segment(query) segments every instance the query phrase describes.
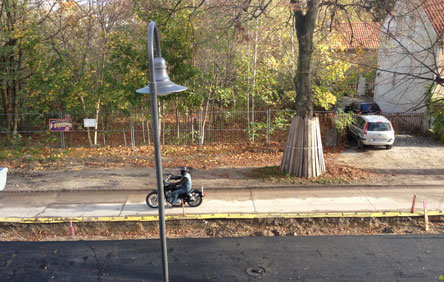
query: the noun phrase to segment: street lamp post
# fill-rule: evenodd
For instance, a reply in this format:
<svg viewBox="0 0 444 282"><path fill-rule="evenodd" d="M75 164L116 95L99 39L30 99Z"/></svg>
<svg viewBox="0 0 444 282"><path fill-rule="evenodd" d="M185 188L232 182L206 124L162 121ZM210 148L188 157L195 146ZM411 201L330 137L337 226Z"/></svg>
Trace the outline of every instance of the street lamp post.
<svg viewBox="0 0 444 282"><path fill-rule="evenodd" d="M163 277L165 282L169 281L168 274L168 265L166 239L164 205L165 205L163 181L160 147L160 143L158 115L158 107L157 96L164 96L171 93L183 91L188 88L171 82L166 70L166 62L161 56L160 42L159 40L158 31L155 22L151 22L149 25L148 34L148 54L150 78L149 86L136 90L137 93L144 94L150 94L153 128L154 149L156 168L158 199L158 207L161 247L162 251ZM156 44L156 56L154 56L154 41Z"/></svg>

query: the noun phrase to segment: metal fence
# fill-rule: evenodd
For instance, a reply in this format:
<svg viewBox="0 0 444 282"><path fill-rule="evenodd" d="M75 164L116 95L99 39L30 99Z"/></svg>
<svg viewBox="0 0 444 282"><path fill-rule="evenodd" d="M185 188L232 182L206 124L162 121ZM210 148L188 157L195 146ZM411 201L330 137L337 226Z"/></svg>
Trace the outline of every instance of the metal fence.
<svg viewBox="0 0 444 282"><path fill-rule="evenodd" d="M383 113L383 115L391 121L394 128L395 132L400 133L418 133L424 131L424 125L426 117L424 113Z"/></svg>
<svg viewBox="0 0 444 282"><path fill-rule="evenodd" d="M140 112L127 116L120 114L102 115L97 122L97 128L84 128L83 123L84 118L90 118L94 115L81 113L33 113L19 114L19 124L18 137L0 127L0 147L9 147L24 145L58 147L86 147L91 145L102 146L136 146L152 144L152 124L150 114ZM175 112L162 115L160 121L160 140L162 144L167 145L222 143L243 143L248 142L261 143L284 142L286 138L294 111L286 110L278 111L271 110L251 112L234 111L204 112ZM396 131L420 131L423 123L423 114L401 113L383 115L391 119ZM315 116L319 116L324 145L333 146L337 143L335 124L337 112L315 112ZM50 132L48 120L63 118L66 114L70 115L73 125L72 131L66 132ZM6 119L6 115L0 115L0 125L3 125Z"/></svg>

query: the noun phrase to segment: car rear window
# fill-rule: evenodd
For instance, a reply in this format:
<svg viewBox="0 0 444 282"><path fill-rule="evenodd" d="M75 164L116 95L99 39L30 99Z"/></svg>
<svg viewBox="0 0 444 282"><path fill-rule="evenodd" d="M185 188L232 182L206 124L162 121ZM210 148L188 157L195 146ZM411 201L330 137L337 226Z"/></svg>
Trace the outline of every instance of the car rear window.
<svg viewBox="0 0 444 282"><path fill-rule="evenodd" d="M378 105L376 104L372 104L371 109L374 110L378 110L379 112L380 109Z"/></svg>
<svg viewBox="0 0 444 282"><path fill-rule="evenodd" d="M372 104L361 104L361 110L364 111L369 111L371 108Z"/></svg>
<svg viewBox="0 0 444 282"><path fill-rule="evenodd" d="M389 123L385 122L370 122L368 126L368 131L391 131L391 128Z"/></svg>

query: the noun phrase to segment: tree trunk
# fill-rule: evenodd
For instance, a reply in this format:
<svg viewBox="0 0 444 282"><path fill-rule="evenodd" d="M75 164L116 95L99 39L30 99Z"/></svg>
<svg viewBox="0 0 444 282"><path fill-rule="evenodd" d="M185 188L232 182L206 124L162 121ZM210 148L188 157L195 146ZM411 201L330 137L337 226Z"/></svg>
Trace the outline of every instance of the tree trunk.
<svg viewBox="0 0 444 282"><path fill-rule="evenodd" d="M18 109L19 107L19 95L21 91L20 76L20 71L18 71L17 71L15 75L14 81L13 84L13 89L14 93L13 98L14 118L13 123L13 133L14 135L18 134L19 111ZM22 56L22 52L20 51L18 55L18 57L16 61L15 59L15 64L19 70L20 70L21 66Z"/></svg>
<svg viewBox="0 0 444 282"><path fill-rule="evenodd" d="M253 75L252 88L252 92L251 119L251 140L253 144L255 141L256 128L255 123L255 104L256 86L257 66L257 62L258 42L258 29L256 28L255 32L254 43L253 64ZM258 25L258 19L256 19L256 25Z"/></svg>
<svg viewBox="0 0 444 282"><path fill-rule="evenodd" d="M109 104L105 106L104 111L102 115L102 122L103 120L102 126L102 130L104 130L103 134L104 142L104 146L106 146L107 137L109 137L109 124L110 108Z"/></svg>
<svg viewBox="0 0 444 282"><path fill-rule="evenodd" d="M161 105L161 113L159 123L160 132L162 135L162 145L165 145L165 140L166 122L165 105L166 104L162 101L160 101Z"/></svg>
<svg viewBox="0 0 444 282"><path fill-rule="evenodd" d="M191 124L191 144L193 144L195 139L194 136L195 135L194 132L194 123L196 119L194 115L196 114L191 111L190 110L190 115L189 113Z"/></svg>
<svg viewBox="0 0 444 282"><path fill-rule="evenodd" d="M207 117L209 109L210 103L211 91L206 102L205 111L202 118L202 113L200 119L200 136L199 145L202 146L203 146L205 137L205 129ZM201 114L203 109L201 106L201 110L200 112Z"/></svg>
<svg viewBox="0 0 444 282"><path fill-rule="evenodd" d="M313 117L312 94L312 87L311 62L313 50L313 38L319 6L319 0L315 0L307 2L307 10L304 16L301 9L294 11L295 15L295 22L299 48L297 72L295 86L296 84L296 103L295 107L298 115L305 118L309 118Z"/></svg>
<svg viewBox="0 0 444 282"><path fill-rule="evenodd" d="M13 116L14 116L13 121L13 135L19 134L18 133L18 127L19 115L18 108L17 93L16 87L13 88L15 88L14 90L15 92L13 98L14 98L13 105L13 109L14 113Z"/></svg>
<svg viewBox="0 0 444 282"><path fill-rule="evenodd" d="M248 42L248 48L247 71L248 75L247 82L247 128L249 132L250 130L250 87L251 79L250 75L251 71L251 65L250 61L251 45L249 40ZM248 37L250 37L250 29L248 24Z"/></svg>
<svg viewBox="0 0 444 282"><path fill-rule="evenodd" d="M295 79L296 100L295 104L296 114L292 121L283 158L281 164L281 170L287 173L300 177L315 177L321 175L325 170L321 138L320 133L319 122L317 118L313 118L311 61L313 50L313 38L316 21L320 5L320 0L307 1L307 5L305 15L300 1L292 0L291 2L294 6L295 25L299 48L297 72Z"/></svg>
<svg viewBox="0 0 444 282"><path fill-rule="evenodd" d="M178 109L178 105L176 105L176 126L177 140L179 140L180 136L180 114Z"/></svg>
<svg viewBox="0 0 444 282"><path fill-rule="evenodd" d="M90 148L93 144L91 136L90 129L91 128L87 127L86 126L88 139L89 143ZM80 97L80 101L81 99L83 109L85 114L86 114L86 104L84 99L81 95Z"/></svg>
<svg viewBox="0 0 444 282"><path fill-rule="evenodd" d="M96 107L95 117L96 121L94 135L94 145L97 146L98 144L98 125L99 121L100 107L100 98L97 102Z"/></svg>

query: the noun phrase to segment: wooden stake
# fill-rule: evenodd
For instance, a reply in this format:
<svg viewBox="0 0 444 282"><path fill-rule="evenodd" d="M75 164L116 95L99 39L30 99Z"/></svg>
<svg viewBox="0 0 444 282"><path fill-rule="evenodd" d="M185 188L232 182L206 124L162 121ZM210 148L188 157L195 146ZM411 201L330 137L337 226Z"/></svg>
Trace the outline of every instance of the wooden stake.
<svg viewBox="0 0 444 282"><path fill-rule="evenodd" d="M125 148L127 146L127 142L126 138L125 129L123 129L123 133Z"/></svg>
<svg viewBox="0 0 444 282"><path fill-rule="evenodd" d="M288 145L290 144L290 141L292 137L293 125L293 119L291 125L289 134L287 137L286 146L284 149L284 155L281 164L281 170L284 171L288 171L288 169L289 149L290 149Z"/></svg>
<svg viewBox="0 0 444 282"><path fill-rule="evenodd" d="M313 169L313 159L314 161L313 154L313 144L312 140L313 126L312 127L313 123L311 120L308 120L307 123L308 127L307 144L306 143L307 148L306 150L308 162L309 165L307 167L307 177L311 178L312 177L314 176Z"/></svg>
<svg viewBox="0 0 444 282"><path fill-rule="evenodd" d="M311 152L311 164L312 162L311 169L311 175L315 177L318 175L318 171L316 170L316 166L318 162L317 153L317 148L315 130L314 126L316 125L316 121L314 120L311 121L310 132L310 147L312 147Z"/></svg>
<svg viewBox="0 0 444 282"><path fill-rule="evenodd" d="M185 217L186 216L184 207L184 203L183 199L181 199L183 211L183 216Z"/></svg>
<svg viewBox="0 0 444 282"><path fill-rule="evenodd" d="M414 194L413 199L411 210L411 213L414 213L415 212L416 198L416 194Z"/></svg>
<svg viewBox="0 0 444 282"><path fill-rule="evenodd" d="M304 144L303 140L304 140L305 131L304 120L298 116L300 129L298 129L298 141L296 145L298 156L298 165L296 175L300 177L304 176L303 175L304 162L303 158L304 154L303 150Z"/></svg>
<svg viewBox="0 0 444 282"><path fill-rule="evenodd" d="M301 175L308 177L308 167L309 163L308 156L308 140L309 128L309 124L308 119L304 119L303 122L304 126L304 130L303 141L301 148L300 146L302 153L303 151L303 174Z"/></svg>
<svg viewBox="0 0 444 282"><path fill-rule="evenodd" d="M314 140L314 146L316 147L315 154L316 163L315 166L316 174L314 175L318 176L322 174L325 171L321 170L320 163L321 163L320 156L318 140L318 131L317 127L319 126L319 121L318 117L315 121L315 125Z"/></svg>
<svg viewBox="0 0 444 282"><path fill-rule="evenodd" d="M299 125L297 119L293 118L292 124L293 124L291 132L291 137L288 143L289 147L288 148L288 158L287 162L288 162L287 168L290 173L294 172L294 168L298 166L294 159L295 153L295 148L297 145L296 139L297 137Z"/></svg>
<svg viewBox="0 0 444 282"><path fill-rule="evenodd" d="M424 211L425 227L425 231L429 231L429 223L427 211L427 204L424 200L423 203Z"/></svg>
<svg viewBox="0 0 444 282"><path fill-rule="evenodd" d="M319 175L325 172L326 170L324 157L323 153L322 140L321 136L319 119L318 118L316 122L317 124L317 142L319 157L321 168Z"/></svg>

